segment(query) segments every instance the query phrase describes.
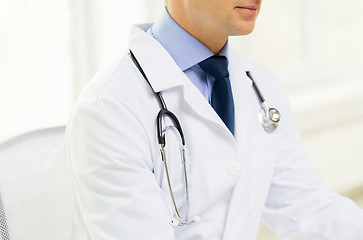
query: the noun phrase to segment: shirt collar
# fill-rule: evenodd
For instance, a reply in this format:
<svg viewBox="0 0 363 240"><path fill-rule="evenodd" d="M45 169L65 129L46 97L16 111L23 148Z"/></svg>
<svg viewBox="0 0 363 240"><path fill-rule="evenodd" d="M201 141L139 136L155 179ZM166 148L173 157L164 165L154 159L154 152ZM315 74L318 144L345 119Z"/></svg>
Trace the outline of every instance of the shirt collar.
<svg viewBox="0 0 363 240"><path fill-rule="evenodd" d="M175 22L169 14L165 8L161 15L153 25L151 29L151 33L154 38L159 41L164 48L165 48L182 71L184 71L188 69L202 61L214 55L209 49L196 39L187 32L180 26ZM219 54L226 56L228 46L228 42Z"/></svg>

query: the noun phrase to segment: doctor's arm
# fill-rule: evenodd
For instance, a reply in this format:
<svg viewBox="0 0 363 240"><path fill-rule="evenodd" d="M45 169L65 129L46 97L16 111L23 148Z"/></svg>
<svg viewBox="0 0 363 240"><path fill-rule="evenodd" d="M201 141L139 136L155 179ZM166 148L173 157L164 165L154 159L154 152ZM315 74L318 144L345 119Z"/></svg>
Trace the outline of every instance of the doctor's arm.
<svg viewBox="0 0 363 240"><path fill-rule="evenodd" d="M130 239L147 239L151 240L174 239L174 231L169 224L169 214L161 191L154 177L152 163L152 154L149 140L140 122L123 103L112 97L101 95L97 99L88 101L78 105L74 111L67 132L67 155L72 174L75 206L75 221L73 225L73 239L109 240Z"/></svg>
<svg viewBox="0 0 363 240"><path fill-rule="evenodd" d="M299 131L290 108L286 102L285 113L280 125L282 129L282 141L279 156L277 160L270 190L262 218L273 230L278 235L289 239L310 240L340 240L344 239L355 240L363 240L363 211L356 206L350 199L341 196L326 187L310 164L307 156L303 148Z"/></svg>

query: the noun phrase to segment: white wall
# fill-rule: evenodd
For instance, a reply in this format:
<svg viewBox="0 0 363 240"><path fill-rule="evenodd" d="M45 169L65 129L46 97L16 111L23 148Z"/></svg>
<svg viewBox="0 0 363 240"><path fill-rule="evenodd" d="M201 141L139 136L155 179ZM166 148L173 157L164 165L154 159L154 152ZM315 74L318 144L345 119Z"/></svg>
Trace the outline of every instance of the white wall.
<svg viewBox="0 0 363 240"><path fill-rule="evenodd" d="M17 134L36 128L61 124L65 122L70 107L72 103L70 96L72 95L72 69L70 41L70 16L68 2L59 0L1 0L0 5L0 131L0 141Z"/></svg>
<svg viewBox="0 0 363 240"><path fill-rule="evenodd" d="M126 50L126 46L130 28L134 24L149 22L154 22L163 7L163 0L137 0L131 1L109 0L74 0L74 21L77 25L74 29L75 56L76 60L75 65L77 69L82 69L83 71L78 71L76 81L76 95L97 71L104 65L111 60L121 52Z"/></svg>

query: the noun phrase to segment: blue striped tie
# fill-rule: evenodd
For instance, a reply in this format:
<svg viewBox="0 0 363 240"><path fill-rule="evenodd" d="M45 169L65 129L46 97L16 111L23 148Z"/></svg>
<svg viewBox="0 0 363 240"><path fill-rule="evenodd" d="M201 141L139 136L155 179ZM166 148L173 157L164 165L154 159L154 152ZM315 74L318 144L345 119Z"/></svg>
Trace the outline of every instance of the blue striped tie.
<svg viewBox="0 0 363 240"><path fill-rule="evenodd" d="M225 124L234 136L234 114L235 116L234 107L234 103L233 98L229 76L228 69L228 61L226 57L222 56L213 56L199 63L199 64L203 71L209 75L214 76L215 80L212 90L211 99L211 104L214 109Z"/></svg>

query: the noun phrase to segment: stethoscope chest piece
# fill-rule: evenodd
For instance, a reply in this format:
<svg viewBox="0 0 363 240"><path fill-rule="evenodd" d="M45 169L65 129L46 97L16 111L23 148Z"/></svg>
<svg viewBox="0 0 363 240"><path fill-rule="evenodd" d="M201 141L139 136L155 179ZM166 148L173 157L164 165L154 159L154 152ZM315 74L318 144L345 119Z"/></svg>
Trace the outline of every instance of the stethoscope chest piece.
<svg viewBox="0 0 363 240"><path fill-rule="evenodd" d="M281 116L279 112L276 108L269 108L267 104L266 103L265 99L257 85L249 71L247 71L246 74L250 79L252 81L252 85L260 101L262 107L258 114L258 116L259 120L263 127L267 132L272 132L278 127Z"/></svg>
<svg viewBox="0 0 363 240"><path fill-rule="evenodd" d="M268 108L265 102L264 103L263 101L261 110L259 112L258 117L260 122L266 131L271 132L275 130L277 128L281 117L279 111L275 108Z"/></svg>

